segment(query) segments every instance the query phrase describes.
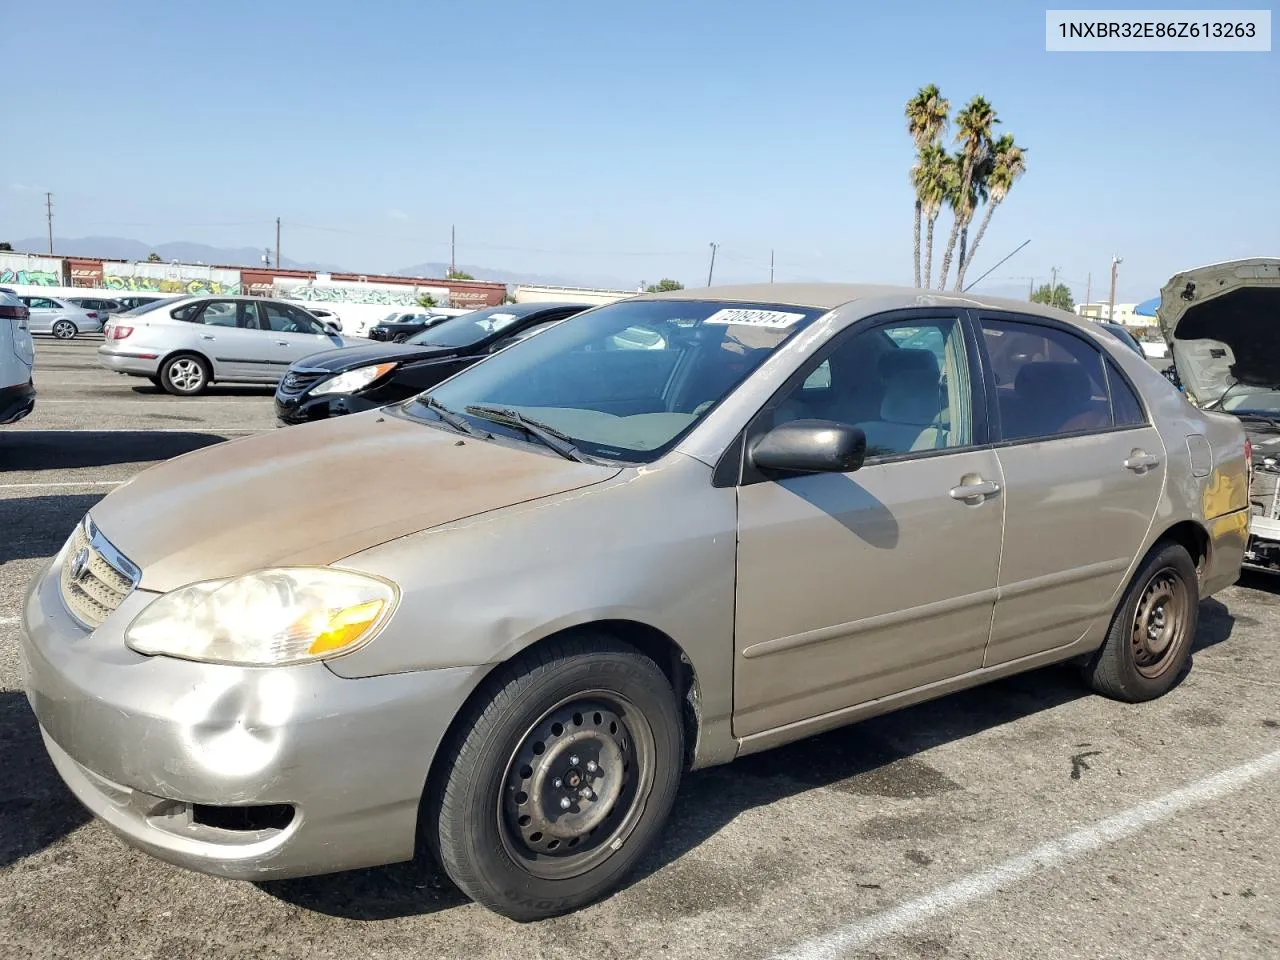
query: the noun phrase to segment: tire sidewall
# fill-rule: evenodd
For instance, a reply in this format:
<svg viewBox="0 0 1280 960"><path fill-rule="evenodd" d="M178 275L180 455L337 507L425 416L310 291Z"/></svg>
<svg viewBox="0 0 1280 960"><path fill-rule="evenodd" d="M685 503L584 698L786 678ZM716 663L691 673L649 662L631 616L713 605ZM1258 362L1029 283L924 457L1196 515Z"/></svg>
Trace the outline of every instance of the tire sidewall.
<svg viewBox="0 0 1280 960"><path fill-rule="evenodd" d="M62 320L54 324L52 331L53 335L56 339L65 340L74 339L78 332L78 328L70 321ZM59 332L60 330L64 331L69 329L71 332L64 334Z"/></svg>
<svg viewBox="0 0 1280 960"><path fill-rule="evenodd" d="M472 873L497 902L486 904L514 920L531 920L564 913L598 898L613 888L653 844L671 808L681 775L683 733L679 710L665 677L654 664L640 655L606 653L574 657L523 690L495 725L483 731L478 768L450 771L458 796L451 833L459 838ZM615 692L627 698L649 722L654 744L654 769L643 812L620 850L586 873L559 881L533 876L509 855L502 842L497 813L509 762L527 732L552 704L585 691ZM434 844L447 872L453 873L447 852Z"/></svg>
<svg viewBox="0 0 1280 960"><path fill-rule="evenodd" d="M1198 624L1199 586L1195 565L1186 549L1179 544L1165 543L1148 555L1131 582L1112 629L1112 639L1117 645L1122 681L1126 689L1132 692L1135 699L1148 700L1161 696L1175 685L1186 671ZM1174 663L1157 677L1149 678L1140 673L1137 667L1130 638L1138 606L1146 587L1155 573L1167 567L1176 570L1189 591L1187 621L1177 648L1171 655Z"/></svg>
<svg viewBox="0 0 1280 960"><path fill-rule="evenodd" d="M199 357L192 354L179 354L165 360L159 378L161 386L169 393L180 396L193 396L199 394L209 385L209 365ZM170 376L170 371L173 364L185 360L194 361L202 370L202 379L199 385L194 389L183 389L176 386Z"/></svg>

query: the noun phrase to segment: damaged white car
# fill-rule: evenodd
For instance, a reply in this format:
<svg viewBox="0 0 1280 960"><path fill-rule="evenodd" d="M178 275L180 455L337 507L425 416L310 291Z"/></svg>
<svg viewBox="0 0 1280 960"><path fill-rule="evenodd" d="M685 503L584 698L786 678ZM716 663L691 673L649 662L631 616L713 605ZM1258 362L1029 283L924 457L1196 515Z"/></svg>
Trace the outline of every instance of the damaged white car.
<svg viewBox="0 0 1280 960"><path fill-rule="evenodd" d="M1178 273L1163 286L1157 318L1172 355L1177 379L1195 405L1234 414L1242 421L1251 442L1253 465L1250 500L1252 508L1247 564L1280 572L1280 344L1275 339L1280 313L1280 258L1259 257L1211 264Z"/></svg>

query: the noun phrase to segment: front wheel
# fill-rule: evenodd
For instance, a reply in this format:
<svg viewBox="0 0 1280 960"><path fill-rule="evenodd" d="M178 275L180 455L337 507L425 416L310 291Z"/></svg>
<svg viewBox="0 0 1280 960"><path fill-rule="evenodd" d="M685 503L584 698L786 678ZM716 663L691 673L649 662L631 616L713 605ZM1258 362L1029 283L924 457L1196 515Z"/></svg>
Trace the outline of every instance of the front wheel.
<svg viewBox="0 0 1280 960"><path fill-rule="evenodd" d="M68 320L63 319L56 322L52 328L52 333L55 338L62 340L67 340L72 339L78 334L78 329L75 324Z"/></svg>
<svg viewBox="0 0 1280 960"><path fill-rule="evenodd" d="M392 338L394 343L403 343L407 341L410 335L406 333L398 333Z"/></svg>
<svg viewBox="0 0 1280 960"><path fill-rule="evenodd" d="M484 698L462 721L430 789L426 838L447 874L464 893L493 911L519 921L542 919L575 909L610 893L654 842L672 806L682 770L683 734L679 709L668 679L654 662L626 644L601 634L563 640L501 668Z"/></svg>
<svg viewBox="0 0 1280 960"><path fill-rule="evenodd" d="M1084 667L1085 678L1096 692L1125 702L1140 702L1158 698L1174 686L1186 666L1198 624L1198 579L1195 565L1185 546L1167 541L1155 546L1139 567L1116 610L1103 645Z"/></svg>

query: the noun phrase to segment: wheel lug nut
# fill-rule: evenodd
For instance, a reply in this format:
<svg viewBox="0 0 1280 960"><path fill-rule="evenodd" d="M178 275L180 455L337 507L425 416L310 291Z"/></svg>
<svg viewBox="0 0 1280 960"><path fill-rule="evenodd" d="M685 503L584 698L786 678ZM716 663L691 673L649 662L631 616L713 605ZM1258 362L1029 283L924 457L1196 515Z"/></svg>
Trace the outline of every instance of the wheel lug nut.
<svg viewBox="0 0 1280 960"><path fill-rule="evenodd" d="M556 778L553 782L554 788L559 789L563 787L563 782L561 778Z"/></svg>
<svg viewBox="0 0 1280 960"><path fill-rule="evenodd" d="M569 809L571 805L571 800L567 797L565 797L560 800L560 807L565 810Z"/></svg>
<svg viewBox="0 0 1280 960"><path fill-rule="evenodd" d="M578 766L579 762L579 757L576 755L571 755L569 759L570 766Z"/></svg>
<svg viewBox="0 0 1280 960"><path fill-rule="evenodd" d="M594 761L588 761L586 765L586 770L590 773L594 773L598 771L598 764Z"/></svg>

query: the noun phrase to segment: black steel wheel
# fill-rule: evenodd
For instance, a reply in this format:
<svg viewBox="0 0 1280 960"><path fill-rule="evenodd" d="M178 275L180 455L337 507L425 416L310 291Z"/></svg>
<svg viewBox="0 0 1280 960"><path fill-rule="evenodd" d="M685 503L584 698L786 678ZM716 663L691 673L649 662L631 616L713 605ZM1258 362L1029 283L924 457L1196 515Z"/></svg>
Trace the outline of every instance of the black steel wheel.
<svg viewBox="0 0 1280 960"><path fill-rule="evenodd" d="M1164 540L1156 545L1138 568L1113 616L1105 641L1084 667L1085 678L1097 692L1118 700L1140 702L1159 697L1175 685L1187 665L1198 622L1198 579L1195 564L1184 546Z"/></svg>
<svg viewBox="0 0 1280 960"><path fill-rule="evenodd" d="M683 762L683 733L678 705L669 682L657 664L628 645L605 635L583 635L555 642L501 668L467 714L460 717L428 789L424 832L441 865L463 892L490 909L519 921L558 915L593 901L613 890L657 836L674 800Z"/></svg>

